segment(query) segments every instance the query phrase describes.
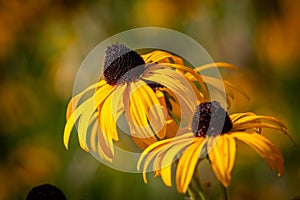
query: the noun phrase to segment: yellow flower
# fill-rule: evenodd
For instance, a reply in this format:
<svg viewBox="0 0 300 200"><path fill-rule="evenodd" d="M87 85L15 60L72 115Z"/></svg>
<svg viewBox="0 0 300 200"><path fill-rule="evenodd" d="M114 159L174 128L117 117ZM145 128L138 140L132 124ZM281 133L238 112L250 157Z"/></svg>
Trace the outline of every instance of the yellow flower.
<svg viewBox="0 0 300 200"><path fill-rule="evenodd" d="M192 114L197 101L201 97L199 92L195 95L196 87L190 85L188 80L180 73L174 67L166 66L160 63L170 62L178 64L181 70L185 70L188 68L183 66L181 59L168 53L159 51L141 56L139 54L122 44L117 43L112 45L107 48L104 66L104 73L100 81L90 86L82 92L72 98L68 105L66 117L67 121L64 132L64 144L67 149L71 132L75 124L77 125L78 136L80 145L85 151L92 151L96 153L102 158L111 161L114 154L113 141L118 141L117 122L118 119L124 112L130 128L130 132L135 142L143 149L158 140L167 137L172 137L172 135L166 135L167 125L171 130L176 127L170 114L178 112L178 102L185 108L185 112ZM91 97L85 98L91 91L94 91ZM187 86L194 87L191 89Z"/></svg>
<svg viewBox="0 0 300 200"><path fill-rule="evenodd" d="M172 163L178 159L176 167L176 182L177 190L181 193L185 193L190 183L198 162L201 159L207 157L217 178L225 187L229 186L231 179L231 173L236 157L236 139L245 143L255 150L267 163L271 170L276 170L279 176L284 172L284 160L282 155L278 148L272 144L269 140L260 134L262 128L270 128L279 130L288 135L288 131L285 125L273 117L256 115L250 112L244 113L239 113L228 115L226 111L222 108L218 102L214 101L212 102L206 102L202 103L198 106L193 118L192 127L181 129L176 137L156 142L145 149L140 158L138 163L137 168L143 172L143 177L146 184L147 182L146 173L149 167L156 175L160 175L163 181L167 186L171 186L171 181Z"/></svg>

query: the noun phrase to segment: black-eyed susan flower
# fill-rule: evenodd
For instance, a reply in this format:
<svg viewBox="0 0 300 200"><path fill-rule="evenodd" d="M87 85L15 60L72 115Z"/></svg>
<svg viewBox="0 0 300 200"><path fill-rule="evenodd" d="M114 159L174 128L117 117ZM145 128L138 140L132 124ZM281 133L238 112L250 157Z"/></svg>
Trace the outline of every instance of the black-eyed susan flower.
<svg viewBox="0 0 300 200"><path fill-rule="evenodd" d="M271 170L276 170L279 176L284 172L284 160L282 155L278 148L272 144L273 143L260 134L262 128L269 128L279 130L289 136L287 128L283 123L273 117L257 115L249 112L245 113L239 113L228 115L226 111L222 108L217 101L201 103L197 108L193 118L192 127L181 129L176 137L156 142L145 149L140 158L138 163L137 168L143 172L144 181L147 183L146 173L149 167L154 171L156 175L160 175L164 183L168 186L172 185L171 175L172 171L172 165L176 159L176 184L177 188L180 193L185 193L192 179L193 174L200 159L207 157L216 176L223 186L229 186L231 179L231 173L236 157L236 139L245 143L255 150L266 162Z"/></svg>
<svg viewBox="0 0 300 200"><path fill-rule="evenodd" d="M166 66L161 63L168 62L178 63L184 71L187 67L180 65L181 59L170 54L147 54L142 56L122 44L117 43L112 45L107 48L103 76L100 81L90 86L85 90L71 99L68 105L66 117L67 121L64 132L64 144L68 149L68 144L71 132L76 122L80 146L87 151L92 151L98 153L100 157L110 161L114 154L113 141L118 141L117 123L115 123L124 112L130 128L131 134L135 141L141 148L145 148L156 141L166 137L166 129L168 125L175 126L170 115L171 111L175 113L179 110L176 106L180 102L181 109L184 109L186 113L192 113L201 93L195 94L195 88L189 89L192 87L183 75L170 66ZM83 97L93 90L95 91L91 96L82 101ZM167 106L168 110L164 107Z"/></svg>

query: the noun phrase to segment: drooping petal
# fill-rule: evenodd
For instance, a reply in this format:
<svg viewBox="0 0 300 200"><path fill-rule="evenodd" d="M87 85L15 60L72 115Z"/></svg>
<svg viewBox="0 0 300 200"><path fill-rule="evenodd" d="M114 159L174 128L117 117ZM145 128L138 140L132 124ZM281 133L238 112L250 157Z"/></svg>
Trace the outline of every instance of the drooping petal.
<svg viewBox="0 0 300 200"><path fill-rule="evenodd" d="M250 99L250 98L246 92L244 90L237 86L233 84L226 80L224 80L225 87L226 85L227 87L228 88L233 91L237 91L239 93L248 100Z"/></svg>
<svg viewBox="0 0 300 200"><path fill-rule="evenodd" d="M73 128L75 124L75 123L81 115L88 107L92 106L93 101L92 99L88 99L82 104L72 113L68 119L64 129L63 139L64 141L64 145L66 149L68 149L69 139Z"/></svg>
<svg viewBox="0 0 300 200"><path fill-rule="evenodd" d="M64 133L64 144L67 149L68 149L68 144L71 132L77 120L83 115L84 115L83 119L80 119L79 123L78 124L78 136L81 147L86 150L86 141L85 137L87 128L88 128L90 119L92 116L96 108L106 99L109 94L113 91L114 87L109 85L104 85L104 86L100 88L96 91L94 95L86 100L75 109L69 117L65 126Z"/></svg>
<svg viewBox="0 0 300 200"><path fill-rule="evenodd" d="M207 75L203 75L203 73L201 76L206 85L208 85L208 87L212 87L214 89L222 95L226 95L226 99L229 106L230 106L231 101L234 100L235 96L235 92L239 93L247 99L249 100L249 97L245 91L226 80L222 79ZM196 81L197 81L197 78L193 75L189 73L187 73L186 76L189 80Z"/></svg>
<svg viewBox="0 0 300 200"><path fill-rule="evenodd" d="M120 85L122 86L117 86L113 93L109 96L103 104L101 108L99 116L100 126L102 130L102 132L106 135L110 135L113 139L113 140L117 141L119 140L116 123L118 119L123 112L124 111L124 107L122 99L122 94L123 94L126 87L126 85Z"/></svg>
<svg viewBox="0 0 300 200"><path fill-rule="evenodd" d="M151 88L147 85L141 84L137 90L137 92L140 92L140 97L142 97L142 100L146 109L146 114L152 128L155 133L160 139L164 138L166 129L166 114L167 116L166 109L160 103L157 96L155 96L160 94L155 94ZM143 82L138 82L141 83Z"/></svg>
<svg viewBox="0 0 300 200"><path fill-rule="evenodd" d="M286 126L282 122L277 119L273 117L267 116L256 115L253 113L249 113L246 115L242 115L235 119L235 123L233 125L233 129L231 130L236 131L251 128L257 129L266 128L271 128L279 130L283 132L289 137L294 144L295 144L294 140L292 138L288 133L288 130ZM261 122L261 120L272 122L273 124L265 122Z"/></svg>
<svg viewBox="0 0 300 200"><path fill-rule="evenodd" d="M263 119L265 119L263 118L268 119L268 116L267 118L264 116L255 115L254 113L248 113L250 114L246 115L240 117L235 120L235 124L239 124L253 122L253 121L257 122L257 120Z"/></svg>
<svg viewBox="0 0 300 200"><path fill-rule="evenodd" d="M150 53L142 55L143 60L144 58L145 63L174 63L183 65L183 63L182 59L169 53L162 51L157 50Z"/></svg>
<svg viewBox="0 0 300 200"><path fill-rule="evenodd" d="M95 155L100 157L98 158L104 159L110 162L112 161L113 152L106 146L108 145L101 145L101 143L99 141L99 137L103 137L103 133L101 133L101 130L97 119L98 119L99 112L95 112L92 118L90 123L91 125L91 129L88 135L87 136L87 144L89 149L92 154L97 154Z"/></svg>
<svg viewBox="0 0 300 200"><path fill-rule="evenodd" d="M212 138L207 144L208 146L208 156L213 170L218 180L226 187L228 187L230 183L231 179L231 173L234 163L236 155L236 146L234 138L230 137L228 134L224 134L217 137Z"/></svg>
<svg viewBox="0 0 300 200"><path fill-rule="evenodd" d="M234 99L234 95L232 91L227 88L226 87L224 80L222 79L217 78L208 76L202 75L202 77L205 82L208 86L209 87L211 87L217 91L223 96L227 97L226 98L227 103L230 105L231 101Z"/></svg>
<svg viewBox="0 0 300 200"><path fill-rule="evenodd" d="M179 153L181 149L186 147L187 146L192 143L194 137L192 133L188 133L175 137L176 138L167 139L159 141L156 142L147 147L142 153L137 164L137 169L140 170L142 165L143 165L142 171L143 175L144 182L147 183L146 173L148 168L152 161L153 168L152 166L152 170L158 172L155 174L163 176L163 181L168 185L172 184L171 183L170 178L170 174L171 166L170 166L175 158L175 156ZM160 170L164 168L166 168L162 171Z"/></svg>
<svg viewBox="0 0 300 200"><path fill-rule="evenodd" d="M137 81L130 84L130 94L126 96L127 101L129 101L129 106L124 108L130 113L126 115L127 117L133 139L140 148L145 148L157 140L156 136L161 139L165 137L166 131L166 127L167 123L166 118L167 113L154 92L145 82L141 81Z"/></svg>
<svg viewBox="0 0 300 200"><path fill-rule="evenodd" d="M89 105L91 106L88 106L84 112L83 112L78 121L78 128L77 133L78 131L78 137L79 143L82 149L83 149L88 152L89 150L87 146L87 142L86 140L88 127L89 127L92 116L94 112L93 105Z"/></svg>
<svg viewBox="0 0 300 200"><path fill-rule="evenodd" d="M253 122L251 123L244 123L236 125L232 131L237 131L249 129L265 128L269 128L278 130L282 131L286 134L288 134L288 131L283 129L283 128L269 123L263 122Z"/></svg>
<svg viewBox="0 0 300 200"><path fill-rule="evenodd" d="M181 123L185 125L189 125L191 121L192 116L197 104L197 99L193 89L192 88L187 80L181 75L173 70L163 68L154 66L152 66L152 67L148 72L148 74L143 77L144 79L158 83L166 87L173 92L176 97L179 101L181 110L185 112L185 118L181 120Z"/></svg>
<svg viewBox="0 0 300 200"><path fill-rule="evenodd" d="M176 155L178 155L182 150L182 149L186 148L187 144L185 144L190 142L188 141L184 142L182 142L175 145L173 145L167 148L166 145L163 150L164 151L160 151L160 152L156 157L153 164L155 170L160 172L157 174L160 175L163 181L166 186L172 186L171 175L172 169L172 165L175 160Z"/></svg>
<svg viewBox="0 0 300 200"><path fill-rule="evenodd" d="M87 151L91 150L92 152L97 154L103 159L110 161L112 160L113 150L111 150L112 146L112 141L107 140L118 140L118 136L116 130L116 123L115 118L118 118L122 112L122 107L117 100L119 100L118 93L118 87L114 92L105 99L100 100L97 104L102 104L101 101L104 101L101 111L103 112L94 111L96 104L90 100L90 105L86 107L86 109L79 119L78 132L82 134L79 138L80 146ZM104 124L107 126L101 127L102 130L100 130L100 124L97 118L103 118L107 119ZM103 97L107 96L111 91L109 88L106 93L102 91ZM115 98L116 102L112 101L111 98ZM102 140L101 145L99 140ZM117 113L114 113L115 109ZM90 125L90 131L88 128ZM108 127L108 129L104 128Z"/></svg>
<svg viewBox="0 0 300 200"><path fill-rule="evenodd" d="M83 149L87 150L86 139L88 129L90 120L94 113L97 107L105 102L115 88L115 87L108 85L104 85L104 86L98 89L92 97L87 100L92 100L86 108L82 113L79 119L78 124L78 136L80 144L80 145ZM98 96L98 98L95 97ZM85 103L84 101L83 105Z"/></svg>
<svg viewBox="0 0 300 200"><path fill-rule="evenodd" d="M68 104L67 108L66 117L67 121L74 110L75 110L78 105L78 104L80 100L84 95L85 94L91 90L95 89L96 88L101 87L107 82L104 80L100 80L100 81L91 85L83 91L78 94L72 98Z"/></svg>
<svg viewBox="0 0 300 200"><path fill-rule="evenodd" d="M167 118L166 119L166 125L163 130L160 131L163 132L159 134L162 135L163 135L164 138L170 138L175 137L178 131L179 127L178 125L181 117L180 107L179 109L178 101L172 96L170 95L173 95L171 91L170 92L167 88L163 88L155 91L156 95L161 105L169 111L166 111Z"/></svg>
<svg viewBox="0 0 300 200"><path fill-rule="evenodd" d="M162 109L164 109L164 115L165 117L163 119L165 122L163 126L160 131L158 128L154 128L154 130L157 130L157 136L161 139L165 138L166 133L168 124L171 122L168 123L168 121L172 120L171 116L170 116L168 111L166 110L168 109L167 106L165 99L165 97L162 91L158 90L155 91L155 96L156 96ZM167 129L170 131L172 130Z"/></svg>
<svg viewBox="0 0 300 200"><path fill-rule="evenodd" d="M255 116L255 114L251 112L246 112L244 113L236 113L230 114L230 118L233 123L236 122L242 118L248 116Z"/></svg>
<svg viewBox="0 0 300 200"><path fill-rule="evenodd" d="M222 93L226 92L226 94L227 102L230 103L233 99L234 101L234 92L240 93L243 96L247 99L249 100L250 99L246 92L242 90L242 89L238 87L226 80L220 79L217 78L204 75L202 75L203 78L206 84L210 85L222 94Z"/></svg>
<svg viewBox="0 0 300 200"><path fill-rule="evenodd" d="M98 114L100 113L96 112L95 112L93 116L91 117L90 122L91 130L88 136L87 141L89 141L88 144L89 149L91 149L91 151L96 152L97 150L98 141L97 134L97 130L99 126L98 122L97 118L98 120ZM90 144L90 148L89 146Z"/></svg>
<svg viewBox="0 0 300 200"><path fill-rule="evenodd" d="M215 63L210 63L199 66L194 69L198 72L199 72L207 70L207 69L216 68L216 67L219 68L231 69L232 70L239 71L239 69L235 66L229 63L221 62L213 62Z"/></svg>
<svg viewBox="0 0 300 200"><path fill-rule="evenodd" d="M282 175L284 171L284 160L282 155L279 149L275 146L266 138L259 134L255 133L234 132L234 133L229 134L233 137L247 144L257 152L267 163L271 170L277 170L278 174L278 176Z"/></svg>
<svg viewBox="0 0 300 200"><path fill-rule="evenodd" d="M125 111L123 98L125 93L126 87L127 89L127 84L122 84L117 87L112 94L112 105L111 105L113 109L113 115L115 119L118 119L124 112Z"/></svg>
<svg viewBox="0 0 300 200"><path fill-rule="evenodd" d="M100 125L102 132L106 135L110 135L114 140L118 141L119 139L117 131L116 122L117 118L116 120L113 115L113 110L116 108L112 108L112 95L110 95L103 104L102 108L100 112Z"/></svg>
<svg viewBox="0 0 300 200"><path fill-rule="evenodd" d="M97 148L99 155L102 155L106 160L111 161L114 156L114 149L112 137L109 135L105 135L100 128L99 126L97 129L97 131L98 143Z"/></svg>
<svg viewBox="0 0 300 200"><path fill-rule="evenodd" d="M153 151L157 148L158 149L160 149L160 147L165 145L169 143L169 142L173 140L172 139L168 139L164 140L158 141L147 147L142 153L138 161L137 166L137 170L140 170L141 169L141 165L144 160L145 160L149 153L149 152Z"/></svg>
<svg viewBox="0 0 300 200"><path fill-rule="evenodd" d="M190 135L186 135L184 139L179 140L171 142L163 148L159 154L157 155L155 160L153 164L154 165L154 169L160 169L159 174L162 178L162 179L165 184L165 185L170 186L172 185L171 176L172 169L172 165L175 161L176 160L176 156L180 155L182 151L184 151L188 146L192 145L192 144L194 137L193 135L189 136Z"/></svg>
<svg viewBox="0 0 300 200"><path fill-rule="evenodd" d="M156 158L158 153L161 152L161 149L170 142L166 140L161 140L163 141L159 141L155 143L154 143L146 148L141 155L137 164L137 167L139 171L141 167L142 162L143 164L142 172L143 176L143 179L145 183L149 182L147 180L146 172L147 173L150 163L154 161L152 160ZM153 171L155 171L154 168Z"/></svg>
<svg viewBox="0 0 300 200"><path fill-rule="evenodd" d="M190 80L194 80L191 78L195 78L195 82L196 80L199 84L201 88L202 92L205 97L209 97L209 94L207 88L205 84L205 82L201 74L200 74L192 68L187 67L183 65L170 63L164 63L163 65L168 67L175 68L177 70L181 71L181 73L185 72L191 74L191 77L193 77L188 79Z"/></svg>
<svg viewBox="0 0 300 200"><path fill-rule="evenodd" d="M183 193L185 193L190 183L200 157L200 154L204 144L205 139L201 137L196 137L194 142L186 149L180 158L177 166L176 175L176 183L178 192Z"/></svg>
<svg viewBox="0 0 300 200"><path fill-rule="evenodd" d="M135 139L133 140L140 140L138 139L144 140L144 141L147 145L148 146L156 141L157 141L155 134L151 128L147 117L148 112L147 105L148 105L145 100L143 95L141 95L139 88L135 83L131 83L130 86L130 90L129 87L124 98L125 112L129 127L130 127L131 134Z"/></svg>

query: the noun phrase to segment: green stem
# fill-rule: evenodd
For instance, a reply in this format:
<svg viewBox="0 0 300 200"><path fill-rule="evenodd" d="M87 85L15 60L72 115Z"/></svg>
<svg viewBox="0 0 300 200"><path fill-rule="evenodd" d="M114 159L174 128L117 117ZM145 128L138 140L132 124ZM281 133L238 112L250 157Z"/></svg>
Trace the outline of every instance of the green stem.
<svg viewBox="0 0 300 200"><path fill-rule="evenodd" d="M192 180L188 188L188 191L192 200L205 200L205 195L204 197L202 186L201 188L200 176L198 171L197 168L196 169L193 176Z"/></svg>
<svg viewBox="0 0 300 200"><path fill-rule="evenodd" d="M193 183L191 183L188 188L188 192L191 199L192 200L202 200L197 191L192 184Z"/></svg>
<svg viewBox="0 0 300 200"><path fill-rule="evenodd" d="M193 175L193 179L195 182L197 186L200 191L203 191L203 189L201 185L200 176L200 174L198 170L197 171L197 167Z"/></svg>
<svg viewBox="0 0 300 200"><path fill-rule="evenodd" d="M221 188L221 189L223 200L229 200L227 189L228 188L224 187L220 182Z"/></svg>

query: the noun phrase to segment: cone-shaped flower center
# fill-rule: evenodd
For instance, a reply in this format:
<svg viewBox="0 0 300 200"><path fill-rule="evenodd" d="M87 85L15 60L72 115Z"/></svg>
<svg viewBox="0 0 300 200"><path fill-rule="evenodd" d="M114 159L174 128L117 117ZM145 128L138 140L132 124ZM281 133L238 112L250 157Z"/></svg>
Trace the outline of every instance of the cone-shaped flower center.
<svg viewBox="0 0 300 200"><path fill-rule="evenodd" d="M204 137L207 135L211 136L220 134L228 132L232 129L232 123L227 112L221 106L218 102L214 101L210 102L206 102L202 103L198 106L197 105L196 111L193 117L192 126L192 130L196 137Z"/></svg>
<svg viewBox="0 0 300 200"><path fill-rule="evenodd" d="M144 64L145 64L144 60L143 59L139 54L132 50L128 48L125 45L118 43L112 45L107 47L106 54L106 56L104 66L104 77L107 83L111 85L121 84L123 83L127 83L134 80L135 79L144 72L145 68Z"/></svg>

